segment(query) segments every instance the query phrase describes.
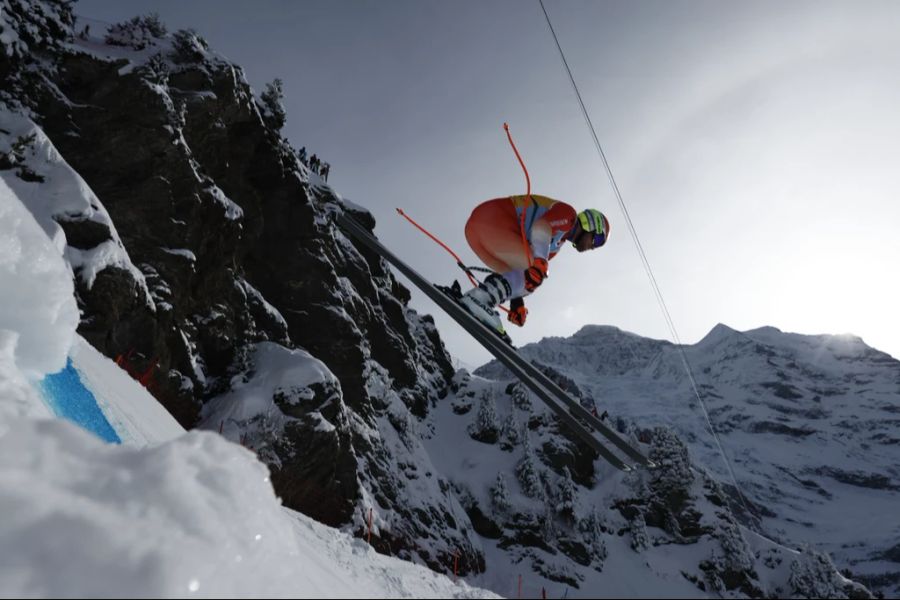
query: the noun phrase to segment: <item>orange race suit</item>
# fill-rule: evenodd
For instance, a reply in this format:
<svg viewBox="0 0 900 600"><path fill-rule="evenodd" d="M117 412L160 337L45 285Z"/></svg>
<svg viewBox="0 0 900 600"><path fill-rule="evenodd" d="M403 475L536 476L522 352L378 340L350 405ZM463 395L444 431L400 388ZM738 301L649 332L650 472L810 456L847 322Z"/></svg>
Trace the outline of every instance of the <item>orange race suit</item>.
<svg viewBox="0 0 900 600"><path fill-rule="evenodd" d="M522 238L522 212L524 211L524 231L533 259L551 260L570 236L577 221L577 212L573 207L561 201L538 195L523 195L492 199L479 204L473 211L465 226L465 234L469 245L486 266L503 275L511 285L513 298L527 295L524 286L522 272L530 266Z"/></svg>

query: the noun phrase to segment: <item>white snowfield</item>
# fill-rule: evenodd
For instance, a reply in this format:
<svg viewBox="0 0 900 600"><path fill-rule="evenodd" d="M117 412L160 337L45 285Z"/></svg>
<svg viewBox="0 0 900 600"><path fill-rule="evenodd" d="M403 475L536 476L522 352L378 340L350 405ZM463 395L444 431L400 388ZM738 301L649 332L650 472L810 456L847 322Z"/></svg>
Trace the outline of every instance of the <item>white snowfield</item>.
<svg viewBox="0 0 900 600"><path fill-rule="evenodd" d="M368 597L496 597L491 593L454 581L418 565L379 555L362 541L284 508L272 489L267 468L251 452L213 432L185 432L141 386L75 334L79 313L73 295L72 268L6 179L16 177L11 170L0 172L0 598L76 597L276 597L345 598ZM71 423L53 418L35 384L48 374L64 368L68 357L124 444L109 445ZM97 201L85 185L86 199Z"/></svg>
<svg viewBox="0 0 900 600"><path fill-rule="evenodd" d="M250 452L214 433L191 431L167 443L141 449L107 445L76 426L60 420L13 419L5 423L6 431L0 438L0 568L0 597L293 597L326 598L387 597L486 597L493 596L413 564L380 555L363 542L282 507L269 482L267 468Z"/></svg>

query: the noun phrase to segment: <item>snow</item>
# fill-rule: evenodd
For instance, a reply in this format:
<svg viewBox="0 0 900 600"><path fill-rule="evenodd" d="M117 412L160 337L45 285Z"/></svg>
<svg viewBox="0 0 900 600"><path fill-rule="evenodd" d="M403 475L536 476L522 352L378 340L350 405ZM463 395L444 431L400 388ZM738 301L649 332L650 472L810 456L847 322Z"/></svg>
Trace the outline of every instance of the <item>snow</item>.
<svg viewBox="0 0 900 600"><path fill-rule="evenodd" d="M363 543L283 508L270 486L267 469L250 452L213 433L193 431L156 447L144 449L110 446L64 421L19 419L0 439L0 554L0 595L7 597L297 597L320 598L383 597L487 597L483 592L455 583L424 568L378 555Z"/></svg>
<svg viewBox="0 0 900 600"><path fill-rule="evenodd" d="M3 52L8 56L12 56L17 53L23 52L27 49L24 43L20 41L18 33L13 29L12 24L5 11L0 10L0 42L3 46Z"/></svg>
<svg viewBox="0 0 900 600"><path fill-rule="evenodd" d="M0 108L0 129L10 133L0 135L0 152L9 153L17 141L32 140L21 150L22 158L18 164L43 178L43 182L27 181L16 175L16 170L0 170L0 177L25 205L87 287L91 288L98 273L108 267L117 267L129 271L142 290L149 305L153 305L143 275L131 262L108 213L88 185L67 163L41 129L28 118ZM64 231L56 220L90 220L107 228L111 234L108 240L91 249L80 249L67 245Z"/></svg>
<svg viewBox="0 0 900 600"><path fill-rule="evenodd" d="M179 332L188 355L189 362L192 368L193 373L195 377L200 383L205 385L206 381L207 381L201 356L196 353L196 346L189 338L184 330L179 331Z"/></svg>
<svg viewBox="0 0 900 600"><path fill-rule="evenodd" d="M212 184L207 189L216 202L220 204L225 210L226 218L230 220L240 220L243 216L243 209L236 203L229 198L227 196L218 186Z"/></svg>
<svg viewBox="0 0 900 600"><path fill-rule="evenodd" d="M11 347L17 365L29 379L37 379L45 373L64 368L80 314L73 296L74 288L70 269L34 218L4 180L0 179L0 294L0 331L12 332L5 335L7 348Z"/></svg>
<svg viewBox="0 0 900 600"><path fill-rule="evenodd" d="M337 379L323 363L302 349L292 350L271 342L263 342L257 345L251 360L253 367L251 374L244 380L233 381L231 391L215 398L204 406L199 427L212 430L222 429L222 433L237 441L242 428L237 426L257 416L262 416L272 421L272 426L279 429L283 426L284 417L272 399L276 392L288 390L292 392L290 401L296 402L314 398L312 392L305 393L311 385L325 383L338 386ZM323 417L322 422L327 424Z"/></svg>
<svg viewBox="0 0 900 600"><path fill-rule="evenodd" d="M268 302L258 290L243 278L236 279L236 285L244 295L250 297L259 304L268 315L285 330L289 329L287 323L280 311Z"/></svg>
<svg viewBox="0 0 900 600"><path fill-rule="evenodd" d="M160 247L163 251L169 254L183 257L190 262L195 263L197 259L195 254L191 250L185 249L176 249L165 247Z"/></svg>
<svg viewBox="0 0 900 600"><path fill-rule="evenodd" d="M139 385L122 369L94 348L81 337L77 335L70 355L73 365L85 387L92 392L98 405L123 443L133 447L145 447L173 440L184 433L184 429L175 420L146 389Z"/></svg>
<svg viewBox="0 0 900 600"><path fill-rule="evenodd" d="M348 209L359 213L371 215L371 211L367 208L360 205L346 198L339 196L335 194L342 204Z"/></svg>
<svg viewBox="0 0 900 600"><path fill-rule="evenodd" d="M10 29L3 28L5 29L0 35L0 43L7 47L5 51L9 56L12 52L11 48L12 44L18 40L18 36L15 32Z"/></svg>
<svg viewBox="0 0 900 600"><path fill-rule="evenodd" d="M5 329L0 329L0 434L1 436L8 421L18 417L31 417L38 418L51 416L51 411L42 401L37 391L29 382L16 364L15 357L15 349L19 334Z"/></svg>

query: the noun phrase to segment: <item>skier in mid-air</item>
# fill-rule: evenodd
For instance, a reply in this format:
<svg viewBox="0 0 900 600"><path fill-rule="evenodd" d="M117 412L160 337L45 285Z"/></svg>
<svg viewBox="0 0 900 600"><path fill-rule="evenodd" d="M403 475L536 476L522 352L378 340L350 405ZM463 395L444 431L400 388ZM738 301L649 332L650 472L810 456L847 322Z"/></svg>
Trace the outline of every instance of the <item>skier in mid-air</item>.
<svg viewBox="0 0 900 600"><path fill-rule="evenodd" d="M528 312L522 299L536 290L548 276L548 263L562 249L564 242L570 242L580 252L599 248L606 243L610 229L609 222L601 212L595 209L589 209L579 212L566 203L544 196L524 195L493 199L482 203L475 208L466 223L465 232L468 243L479 258L493 271L479 286L463 294L459 301L470 313L504 338L508 339L496 310L496 306L511 299L508 320L518 326L524 325Z"/></svg>

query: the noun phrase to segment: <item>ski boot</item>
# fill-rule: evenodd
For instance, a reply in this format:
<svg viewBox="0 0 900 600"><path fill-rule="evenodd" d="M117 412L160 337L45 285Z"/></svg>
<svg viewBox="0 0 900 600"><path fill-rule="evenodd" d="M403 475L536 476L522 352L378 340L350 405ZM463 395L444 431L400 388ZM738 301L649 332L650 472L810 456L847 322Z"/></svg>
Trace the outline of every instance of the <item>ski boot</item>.
<svg viewBox="0 0 900 600"><path fill-rule="evenodd" d="M452 286L444 286L435 284L434 287L457 302L459 302L460 298L462 297L462 293L460 285L458 281L454 280Z"/></svg>
<svg viewBox="0 0 900 600"><path fill-rule="evenodd" d="M481 286L463 294L459 283L455 279L451 286L434 285L436 288L459 304L472 316L484 324L508 344L512 345L512 341L501 324L498 316L490 303L495 298L499 298L502 303L510 294L509 285L503 277L497 274L492 274Z"/></svg>
<svg viewBox="0 0 900 600"><path fill-rule="evenodd" d="M512 345L512 341L506 332L496 310L496 306L509 299L511 292L510 285L502 275L492 274L486 278L484 282L461 296L458 301L470 314L485 325L507 343Z"/></svg>

